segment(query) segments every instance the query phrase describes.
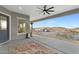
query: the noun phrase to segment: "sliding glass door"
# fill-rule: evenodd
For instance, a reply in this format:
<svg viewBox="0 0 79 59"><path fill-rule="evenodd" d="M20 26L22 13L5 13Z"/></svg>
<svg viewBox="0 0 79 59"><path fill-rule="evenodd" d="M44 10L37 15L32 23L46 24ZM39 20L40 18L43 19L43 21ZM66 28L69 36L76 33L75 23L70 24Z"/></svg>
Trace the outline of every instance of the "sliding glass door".
<svg viewBox="0 0 79 59"><path fill-rule="evenodd" d="M5 15L1 14L0 15L0 43L2 43L8 40L9 40L9 17Z"/></svg>

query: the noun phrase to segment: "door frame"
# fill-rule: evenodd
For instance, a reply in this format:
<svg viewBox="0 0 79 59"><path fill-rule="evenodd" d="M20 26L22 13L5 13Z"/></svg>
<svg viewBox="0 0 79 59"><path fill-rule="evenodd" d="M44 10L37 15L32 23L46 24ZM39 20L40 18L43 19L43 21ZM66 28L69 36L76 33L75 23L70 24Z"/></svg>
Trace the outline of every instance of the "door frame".
<svg viewBox="0 0 79 59"><path fill-rule="evenodd" d="M3 12L1 10L0 13L4 15L9 17L9 40L7 41L11 40L11 15ZM8 42L6 41L4 42L2 43L4 43Z"/></svg>

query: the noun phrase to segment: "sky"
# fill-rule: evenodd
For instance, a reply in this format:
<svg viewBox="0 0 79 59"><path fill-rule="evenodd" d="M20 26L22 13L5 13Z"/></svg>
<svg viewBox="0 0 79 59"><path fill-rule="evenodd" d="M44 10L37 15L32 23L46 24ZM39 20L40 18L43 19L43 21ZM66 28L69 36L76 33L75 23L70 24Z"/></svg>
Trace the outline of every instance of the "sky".
<svg viewBox="0 0 79 59"><path fill-rule="evenodd" d="M70 28L74 28L79 27L79 13L75 14L74 14L61 17L54 18L48 19L42 21L34 22L33 24L33 28L46 27L61 27Z"/></svg>

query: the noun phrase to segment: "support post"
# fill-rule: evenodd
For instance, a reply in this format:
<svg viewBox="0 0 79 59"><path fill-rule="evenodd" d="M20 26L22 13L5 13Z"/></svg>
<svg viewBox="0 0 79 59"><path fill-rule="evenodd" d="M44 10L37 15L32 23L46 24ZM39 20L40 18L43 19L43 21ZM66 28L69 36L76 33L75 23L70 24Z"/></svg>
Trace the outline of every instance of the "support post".
<svg viewBox="0 0 79 59"><path fill-rule="evenodd" d="M31 25L30 29L31 28L30 36L32 37L32 33L33 27L33 23L31 21L30 25Z"/></svg>

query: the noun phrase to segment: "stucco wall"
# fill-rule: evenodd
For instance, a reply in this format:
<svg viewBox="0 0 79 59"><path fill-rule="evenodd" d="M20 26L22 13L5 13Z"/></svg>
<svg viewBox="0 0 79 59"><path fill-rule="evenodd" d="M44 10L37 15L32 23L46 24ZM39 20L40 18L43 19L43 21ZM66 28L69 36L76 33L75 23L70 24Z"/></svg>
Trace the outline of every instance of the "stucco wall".
<svg viewBox="0 0 79 59"><path fill-rule="evenodd" d="M12 15L11 19L12 19L11 23L12 27L11 30L12 28L12 39L21 39L25 38L26 35L24 34L17 34L17 17L22 17L26 19L25 23L26 21L26 32L29 33L30 28L29 27L30 23L29 20L29 16L27 16L25 15L12 12L11 15Z"/></svg>
<svg viewBox="0 0 79 59"><path fill-rule="evenodd" d="M28 15L24 15L19 13L12 12L8 10L7 9L2 7L1 5L0 8L0 12L7 14L11 16L11 26L10 24L11 30L11 40L19 39L23 39L27 36L24 34L18 35L17 32L17 18L18 16L22 17L26 19L26 32L29 33L30 33L30 25L29 16Z"/></svg>

